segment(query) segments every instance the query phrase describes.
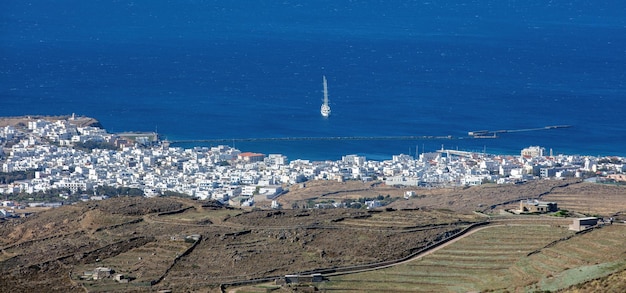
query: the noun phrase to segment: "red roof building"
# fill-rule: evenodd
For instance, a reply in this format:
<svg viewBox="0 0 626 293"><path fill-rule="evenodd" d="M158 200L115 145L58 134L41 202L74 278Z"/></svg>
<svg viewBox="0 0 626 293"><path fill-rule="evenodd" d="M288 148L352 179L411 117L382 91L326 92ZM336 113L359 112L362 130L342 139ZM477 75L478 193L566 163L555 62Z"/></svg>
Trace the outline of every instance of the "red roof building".
<svg viewBox="0 0 626 293"><path fill-rule="evenodd" d="M245 152L238 155L238 159L243 161L250 162L259 162L264 160L265 156L265 155L259 153Z"/></svg>

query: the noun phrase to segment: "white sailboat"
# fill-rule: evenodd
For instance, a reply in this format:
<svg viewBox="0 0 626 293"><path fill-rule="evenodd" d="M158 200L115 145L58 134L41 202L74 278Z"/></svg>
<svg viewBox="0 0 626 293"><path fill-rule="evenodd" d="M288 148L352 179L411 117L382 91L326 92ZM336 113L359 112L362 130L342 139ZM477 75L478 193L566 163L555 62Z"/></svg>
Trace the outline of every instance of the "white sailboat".
<svg viewBox="0 0 626 293"><path fill-rule="evenodd" d="M323 86L324 98L323 103L320 110L322 116L327 117L330 115L331 111L329 104L328 98L328 94L327 83L325 76L323 76Z"/></svg>

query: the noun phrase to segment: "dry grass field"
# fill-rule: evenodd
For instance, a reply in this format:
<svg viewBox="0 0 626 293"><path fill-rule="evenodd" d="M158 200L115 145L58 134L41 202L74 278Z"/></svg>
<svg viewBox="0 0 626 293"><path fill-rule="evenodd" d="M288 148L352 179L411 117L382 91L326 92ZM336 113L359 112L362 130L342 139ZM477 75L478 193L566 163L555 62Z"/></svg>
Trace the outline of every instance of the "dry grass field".
<svg viewBox="0 0 626 293"><path fill-rule="evenodd" d="M89 202L42 211L29 218L0 222L0 233L2 241L0 248L0 291L35 291L45 288L47 292L148 292L160 289L172 289L193 292L201 292L217 288L221 283L294 273L310 270L374 263L401 258L453 231L457 231L481 218L475 215L433 210L385 210L373 211L344 209L322 210L261 210L249 211L225 208L213 203L174 198L151 198L131 197ZM129 278L130 283L117 283L111 278L91 280L86 273L98 267L106 267ZM184 241L185 236L195 234L202 236L199 242Z"/></svg>
<svg viewBox="0 0 626 293"><path fill-rule="evenodd" d="M585 283L573 285L568 288L561 291L563 293L593 293L597 292L614 293L619 293L626 292L626 270L616 273L590 281Z"/></svg>
<svg viewBox="0 0 626 293"><path fill-rule="evenodd" d="M135 247L111 257L96 261L95 263L87 263L73 267L71 275L71 279L80 284L90 292L107 292L122 291L140 287L149 287L151 281L159 278L163 273L172 263L172 259L181 254L186 250L190 248L192 244L185 242L182 238L178 241L173 241L169 238L162 238L147 243L141 246ZM128 276L133 278L131 283L118 283L112 278L108 278L95 282L88 279L84 280L84 272L92 270L96 267L100 267L115 268L115 272Z"/></svg>
<svg viewBox="0 0 626 293"><path fill-rule="evenodd" d="M340 291L487 291L586 290L614 288L613 280L624 280L625 258L623 241L626 237L626 227L615 224L548 245L554 241L573 234L563 226L572 220L545 216L507 216L502 223L495 212L503 203L525 197L555 198L561 207L576 211L585 205L574 205L578 201L593 196L593 200L587 201L592 211L599 213L623 211L622 187L589 184L576 181L539 181L524 184L503 186L489 185L468 188L417 190L418 198L396 200L392 205L376 210L354 209L321 209L247 210L226 208L212 202L167 197L153 198L128 197L88 202L41 211L27 218L0 221L0 292L64 292L151 292L164 289L187 292L214 292L223 283L267 277L275 277L318 269L334 270L352 266L402 259L451 233L488 217L473 213L480 206L490 213L495 226L478 231L418 260L385 269L342 276L330 276L330 281L318 285L321 290ZM280 199L298 201L372 197L379 195L401 196L408 189L354 181L350 182L311 182L293 189ZM130 278L130 283L120 284L111 279L90 280L83 274L97 267L107 267ZM288 292L295 289L265 284L240 289L228 287L228 291L253 292ZM180 240L191 234L200 234L201 240L195 243Z"/></svg>
<svg viewBox="0 0 626 293"><path fill-rule="evenodd" d="M387 186L379 183L365 182L353 180L343 182L329 181L313 181L307 182L302 186L296 185L290 186L288 193L278 198L278 201L286 208L290 208L294 202L301 204L310 200L323 201L328 201L332 200L340 202L344 199L372 198L381 195L395 197L403 197L405 190L412 190L412 188Z"/></svg>
<svg viewBox="0 0 626 293"><path fill-rule="evenodd" d="M561 208L591 215L600 215L606 217L619 213L626 213L626 186L621 186L590 183L581 183L579 184L573 184L563 188L556 189L552 192L544 197L544 201L556 201Z"/></svg>
<svg viewBox="0 0 626 293"><path fill-rule="evenodd" d="M304 203L310 200L318 202L327 201L340 202L345 199L354 199L366 197L372 198L379 195L395 197L402 197L406 191L415 191L417 197L408 200L400 200L392 203L390 207L399 209L414 208L446 209L464 213L479 211L490 213L494 213L498 210L507 207L504 203L523 199L543 197L568 186L581 184L579 180L573 179L569 180L545 180L531 181L524 184L514 185L510 184L504 185L488 184L470 187L444 188L439 189L418 187L397 187L368 182L354 181L339 182L323 181L306 182L305 187L294 186L290 188L289 192L277 199L286 208L290 208L293 203ZM598 201L596 205L603 205L603 201Z"/></svg>
<svg viewBox="0 0 626 293"><path fill-rule="evenodd" d="M287 209L295 202L304 202L308 200L323 201L331 200L339 202L345 199L355 199L361 197L374 197L388 194L394 197L402 197L407 190L415 191L418 196L409 200L400 200L392 203L390 207L399 209L414 208L447 209L464 213L475 211L490 213L497 213L498 209L518 207L517 201L521 199L538 198L545 201L555 201L560 208L583 214L596 215L607 217L620 213L626 213L626 186L622 186L588 183L573 179L568 180L544 180L532 181L518 185L503 185L487 184L480 186L440 189L433 189L414 187L395 187L355 181L348 181L343 183L324 181L306 183L304 188L298 186L291 188L290 192L278 199Z"/></svg>
<svg viewBox="0 0 626 293"><path fill-rule="evenodd" d="M574 234L563 227L555 226L518 225L516 226L496 226L481 230L429 255L405 264L386 269L342 276L330 277L330 281L320 284L320 289L335 292L447 292L523 291L532 292L547 290L552 291L567 288L573 285L609 275L626 269L626 248L623 244L626 234L626 226L609 226L550 245L552 242Z"/></svg>

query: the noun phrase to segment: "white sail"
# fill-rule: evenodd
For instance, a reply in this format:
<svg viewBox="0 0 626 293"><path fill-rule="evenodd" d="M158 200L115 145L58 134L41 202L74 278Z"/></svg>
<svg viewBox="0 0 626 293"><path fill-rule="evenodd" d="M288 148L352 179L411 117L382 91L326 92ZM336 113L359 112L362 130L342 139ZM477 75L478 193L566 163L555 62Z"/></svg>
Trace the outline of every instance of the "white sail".
<svg viewBox="0 0 626 293"><path fill-rule="evenodd" d="M322 116L327 117L330 115L331 110L329 105L328 96L327 82L325 76L323 76L323 88L324 98L322 106L321 104L321 109L320 111Z"/></svg>

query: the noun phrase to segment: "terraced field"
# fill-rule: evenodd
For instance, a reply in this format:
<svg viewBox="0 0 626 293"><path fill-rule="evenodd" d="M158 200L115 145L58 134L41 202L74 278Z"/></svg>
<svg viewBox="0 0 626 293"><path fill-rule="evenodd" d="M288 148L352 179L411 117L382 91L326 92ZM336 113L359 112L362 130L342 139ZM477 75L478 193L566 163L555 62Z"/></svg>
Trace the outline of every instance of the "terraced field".
<svg viewBox="0 0 626 293"><path fill-rule="evenodd" d="M431 210L427 213L415 213L414 211L406 210L394 211L393 215L386 213L372 213L364 217L355 217L342 219L341 221L337 221L337 224L346 227L367 227L367 229L385 227L393 227L403 229L415 228L418 226L427 226L446 225L451 223L450 214L449 212ZM456 214L454 219L451 220L453 224L455 220L457 223L466 222L474 222L479 218L475 215L471 214ZM423 223L429 223L426 225Z"/></svg>
<svg viewBox="0 0 626 293"><path fill-rule="evenodd" d="M179 239L174 241L170 239L160 239L150 242L140 247L134 248L113 257L107 258L97 262L97 265L92 263L76 266L70 277L80 283L91 292L106 292L123 291L132 288L149 287L151 280L155 280L159 278L168 267L172 264L172 260L189 248L192 244ZM90 271L97 267L104 267L115 268L117 273L121 273L133 276L133 284L121 284L116 282L112 279L101 280L97 286L92 286L93 282L89 280L85 281L81 281L83 272Z"/></svg>
<svg viewBox="0 0 626 293"><path fill-rule="evenodd" d="M496 226L481 230L446 247L432 254L402 265L380 270L342 276L330 277L330 281L320 285L319 289L326 289L335 292L349 291L386 292L458 292L500 290L520 290L524 291L547 290L554 290L585 281L580 271L594 279L626 268L626 248L620 244L626 237L626 226L610 226L549 245L555 241L573 235L566 228L553 226L536 226Z"/></svg>
<svg viewBox="0 0 626 293"><path fill-rule="evenodd" d="M602 184L586 183L574 184L555 190L543 198L543 200L557 202L560 208L587 214L592 215L599 215L607 217L619 212L626 213L626 186L619 186Z"/></svg>
<svg viewBox="0 0 626 293"><path fill-rule="evenodd" d="M536 282L526 287L526 291L546 290L553 291L562 289L583 282L606 276L612 273L626 270L626 246L623 241L626 237L626 226L620 225L604 226L604 227L559 243L553 246L543 249L538 253L519 261L511 270L512 272L520 270L524 272L517 278L536 280Z"/></svg>

